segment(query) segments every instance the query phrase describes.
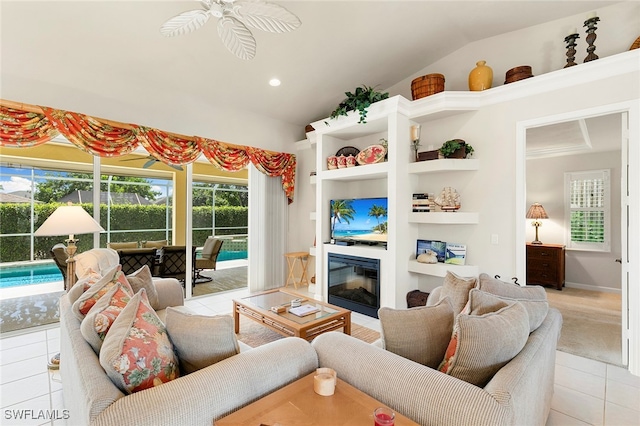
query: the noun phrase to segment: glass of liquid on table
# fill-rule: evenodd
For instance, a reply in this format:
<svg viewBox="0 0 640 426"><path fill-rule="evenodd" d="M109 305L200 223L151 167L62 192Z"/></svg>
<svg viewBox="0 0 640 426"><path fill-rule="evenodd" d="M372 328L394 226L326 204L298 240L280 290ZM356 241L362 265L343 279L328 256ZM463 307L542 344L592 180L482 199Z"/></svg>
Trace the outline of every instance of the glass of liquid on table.
<svg viewBox="0 0 640 426"><path fill-rule="evenodd" d="M374 426L394 426L394 420L395 416L394 412L390 409L385 407L379 407L374 412Z"/></svg>

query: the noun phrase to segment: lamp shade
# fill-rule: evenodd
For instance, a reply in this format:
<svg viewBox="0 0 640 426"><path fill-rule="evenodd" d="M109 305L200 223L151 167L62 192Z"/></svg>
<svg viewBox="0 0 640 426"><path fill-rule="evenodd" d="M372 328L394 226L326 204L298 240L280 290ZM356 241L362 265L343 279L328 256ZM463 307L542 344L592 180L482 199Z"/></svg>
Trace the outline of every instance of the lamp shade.
<svg viewBox="0 0 640 426"><path fill-rule="evenodd" d="M537 203L533 203L527 212L526 217L528 219L547 219L549 218L544 208L541 204Z"/></svg>
<svg viewBox="0 0 640 426"><path fill-rule="evenodd" d="M100 224L91 217L81 206L75 205L66 205L57 208L34 233L35 236L49 236L70 235L72 239L74 234L84 234L104 231Z"/></svg>

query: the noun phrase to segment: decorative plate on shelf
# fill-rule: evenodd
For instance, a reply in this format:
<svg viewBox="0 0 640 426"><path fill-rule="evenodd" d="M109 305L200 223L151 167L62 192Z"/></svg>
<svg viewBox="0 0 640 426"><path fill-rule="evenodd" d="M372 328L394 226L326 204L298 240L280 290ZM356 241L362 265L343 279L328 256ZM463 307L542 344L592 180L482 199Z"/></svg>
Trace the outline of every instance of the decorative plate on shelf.
<svg viewBox="0 0 640 426"><path fill-rule="evenodd" d="M357 156L360 152L360 150L352 146L347 146L342 148L337 151L336 156L340 156L342 155L346 157L350 156L348 155Z"/></svg>
<svg viewBox="0 0 640 426"><path fill-rule="evenodd" d="M356 161L361 165L378 163L383 161L386 154L386 149L381 145L371 145L359 153L356 157Z"/></svg>

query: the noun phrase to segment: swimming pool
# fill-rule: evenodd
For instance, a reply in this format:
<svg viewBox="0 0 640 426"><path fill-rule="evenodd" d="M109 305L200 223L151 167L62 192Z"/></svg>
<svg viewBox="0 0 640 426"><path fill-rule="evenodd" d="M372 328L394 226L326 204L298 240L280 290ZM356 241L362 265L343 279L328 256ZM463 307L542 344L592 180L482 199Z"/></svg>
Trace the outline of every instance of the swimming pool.
<svg viewBox="0 0 640 426"><path fill-rule="evenodd" d="M59 269L55 264L43 263L45 264L33 264L17 265L5 267L0 267L0 288L6 288L36 284L40 284L58 281L62 281L63 277Z"/></svg>
<svg viewBox="0 0 640 426"><path fill-rule="evenodd" d="M247 259L248 257L248 252L246 251L229 251L221 250L218 257L218 261L232 260L243 259Z"/></svg>

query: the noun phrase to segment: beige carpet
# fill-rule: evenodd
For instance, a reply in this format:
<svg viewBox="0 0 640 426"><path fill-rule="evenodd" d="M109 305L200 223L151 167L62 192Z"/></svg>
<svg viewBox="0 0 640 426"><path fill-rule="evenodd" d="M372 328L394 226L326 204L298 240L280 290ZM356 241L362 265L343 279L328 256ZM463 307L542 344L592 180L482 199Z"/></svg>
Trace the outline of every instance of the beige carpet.
<svg viewBox="0 0 640 426"><path fill-rule="evenodd" d="M621 296L617 294L591 291L567 287L563 287L563 291L547 288L547 295L550 305L560 310L563 317L563 325L560 338L557 350L615 365L622 366L621 347Z"/></svg>
<svg viewBox="0 0 640 426"><path fill-rule="evenodd" d="M237 336L238 340L252 347L256 347L285 337L280 334L275 332L264 326L259 324L256 322L241 316L240 321L240 331ZM352 323L351 335L354 337L371 344L381 336L377 331Z"/></svg>

